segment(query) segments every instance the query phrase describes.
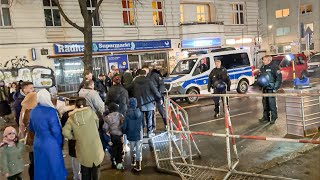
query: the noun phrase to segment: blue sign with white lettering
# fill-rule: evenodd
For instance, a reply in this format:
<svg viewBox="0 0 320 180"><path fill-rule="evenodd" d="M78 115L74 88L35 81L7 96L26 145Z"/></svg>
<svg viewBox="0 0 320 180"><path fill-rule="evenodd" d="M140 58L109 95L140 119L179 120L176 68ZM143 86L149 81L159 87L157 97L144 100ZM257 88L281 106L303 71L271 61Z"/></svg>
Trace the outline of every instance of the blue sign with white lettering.
<svg viewBox="0 0 320 180"><path fill-rule="evenodd" d="M221 46L221 38L214 38L210 39L200 39L186 40L182 40L182 48L195 48L208 47L212 47Z"/></svg>
<svg viewBox="0 0 320 180"><path fill-rule="evenodd" d="M92 48L93 52L110 52L129 51L136 51L147 50L164 49L171 48L171 40L155 40L153 41L139 41L117 42L94 42ZM59 43L55 44L54 45L54 50L55 54L68 54L83 53L84 51L84 43Z"/></svg>
<svg viewBox="0 0 320 180"><path fill-rule="evenodd" d="M109 69L111 69L111 66L115 66L115 70L116 69L122 70L129 69L128 60L128 55L124 54L116 54L118 55L113 55L107 56L107 60Z"/></svg>

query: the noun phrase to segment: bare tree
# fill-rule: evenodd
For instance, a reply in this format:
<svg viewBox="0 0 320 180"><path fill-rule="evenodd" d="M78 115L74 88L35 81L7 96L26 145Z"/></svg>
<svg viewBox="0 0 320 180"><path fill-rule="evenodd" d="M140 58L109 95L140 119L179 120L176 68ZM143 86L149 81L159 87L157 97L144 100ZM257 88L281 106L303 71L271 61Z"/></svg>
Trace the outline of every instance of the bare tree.
<svg viewBox="0 0 320 180"><path fill-rule="evenodd" d="M83 17L84 23L83 27L80 26L75 23L71 20L69 18L65 13L60 4L59 0L54 0L57 5L59 10L61 14L64 18L69 24L83 33L84 37L84 54L83 58L84 70L84 75L88 72L92 72L93 68L92 63L92 20L93 18L98 12L103 0L99 0L96 6L94 11L88 11L87 5L87 1L90 1L88 0L78 0L79 5L82 17Z"/></svg>

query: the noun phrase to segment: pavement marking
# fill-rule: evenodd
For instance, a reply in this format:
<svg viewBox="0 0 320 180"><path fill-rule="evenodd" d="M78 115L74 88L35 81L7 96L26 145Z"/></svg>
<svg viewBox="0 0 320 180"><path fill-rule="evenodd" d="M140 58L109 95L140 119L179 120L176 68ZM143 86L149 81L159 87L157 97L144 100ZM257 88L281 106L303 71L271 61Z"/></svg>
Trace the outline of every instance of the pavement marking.
<svg viewBox="0 0 320 180"><path fill-rule="evenodd" d="M181 107L184 109L186 109L196 107L202 107L214 105L214 103L209 103L211 104L205 104L201 105L203 104L198 104L186 106ZM233 97L229 98L229 100L231 100L243 98L244 97Z"/></svg>
<svg viewBox="0 0 320 180"><path fill-rule="evenodd" d="M219 121L220 120L224 120L224 116L223 118L216 119L205 121L199 123L191 124L190 127L196 126L199 125L208 123L213 122ZM248 111L250 112L246 112L237 114L230 116L230 118L233 117L240 116L252 113L252 111Z"/></svg>

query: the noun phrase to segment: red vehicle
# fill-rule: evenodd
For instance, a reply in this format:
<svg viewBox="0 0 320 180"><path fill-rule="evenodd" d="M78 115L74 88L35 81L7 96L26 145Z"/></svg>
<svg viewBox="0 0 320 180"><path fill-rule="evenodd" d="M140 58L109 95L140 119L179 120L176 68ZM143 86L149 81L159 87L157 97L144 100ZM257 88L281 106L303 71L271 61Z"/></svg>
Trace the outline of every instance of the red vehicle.
<svg viewBox="0 0 320 180"><path fill-rule="evenodd" d="M273 56L272 59L272 63L279 65L282 75L282 81L294 80L293 79L293 70L292 63L285 55L282 55L278 56ZM295 57L294 62L295 62L296 78L308 77L308 64L306 56L303 54L294 54Z"/></svg>

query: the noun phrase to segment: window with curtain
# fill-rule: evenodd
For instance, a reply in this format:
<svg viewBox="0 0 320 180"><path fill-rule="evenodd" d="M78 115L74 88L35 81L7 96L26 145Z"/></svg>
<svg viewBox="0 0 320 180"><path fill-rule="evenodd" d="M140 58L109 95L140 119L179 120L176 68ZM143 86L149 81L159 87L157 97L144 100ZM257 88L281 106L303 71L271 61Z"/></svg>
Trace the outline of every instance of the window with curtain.
<svg viewBox="0 0 320 180"><path fill-rule="evenodd" d="M245 19L244 14L244 4L231 4L232 14L231 13L232 19L232 23L235 24L244 24L245 20L243 19Z"/></svg>
<svg viewBox="0 0 320 180"><path fill-rule="evenodd" d="M135 25L135 16L134 1L132 0L122 0L122 7L123 21L124 25L130 26Z"/></svg>
<svg viewBox="0 0 320 180"><path fill-rule="evenodd" d="M164 25L163 14L163 2L161 1L153 1L152 3L153 15L152 13L153 21L153 22L155 26L159 26L160 24L160 26Z"/></svg>

